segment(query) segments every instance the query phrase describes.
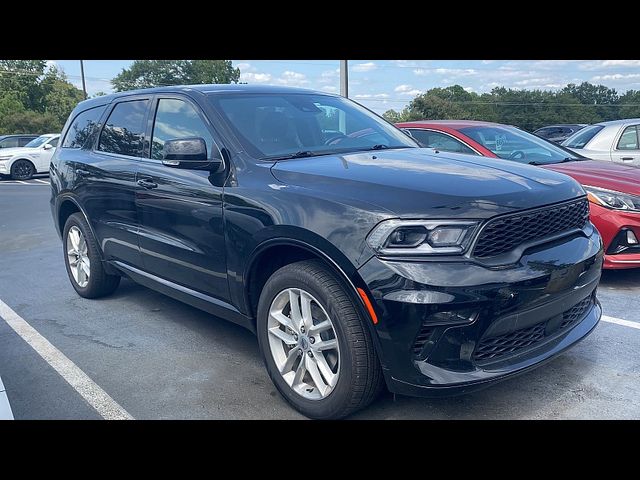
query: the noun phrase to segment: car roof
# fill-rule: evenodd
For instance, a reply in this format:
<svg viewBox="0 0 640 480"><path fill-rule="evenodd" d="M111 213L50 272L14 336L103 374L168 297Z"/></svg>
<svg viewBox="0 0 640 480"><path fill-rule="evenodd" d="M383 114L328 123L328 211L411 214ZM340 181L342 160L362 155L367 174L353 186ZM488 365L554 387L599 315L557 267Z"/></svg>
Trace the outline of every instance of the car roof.
<svg viewBox="0 0 640 480"><path fill-rule="evenodd" d="M546 125L535 130L539 130L543 128L565 127L584 127L588 125L589 124L554 124L550 125Z"/></svg>
<svg viewBox="0 0 640 480"><path fill-rule="evenodd" d="M470 120L421 120L419 121L409 121L396 123L396 125L401 127L414 126L431 126L440 125L454 128L461 128L475 126L511 126L493 122Z"/></svg>
<svg viewBox="0 0 640 480"><path fill-rule="evenodd" d="M599 122L592 125L595 125L607 126L616 125L633 124L640 123L640 118L631 118L629 119L625 119Z"/></svg>
<svg viewBox="0 0 640 480"><path fill-rule="evenodd" d="M3 135L0 135L0 139L8 138L13 137L32 137L36 138L40 136L41 135L35 134L7 134Z"/></svg>
<svg viewBox="0 0 640 480"><path fill-rule="evenodd" d="M85 109L110 103L118 98L129 96L142 94L167 93L184 93L199 92L203 94L233 94L242 93L265 94L283 94L287 93L314 94L332 96L337 96L336 94L315 90L296 87L292 87L273 85L224 84L199 84L197 85L177 85L125 91L97 97L80 102L78 105Z"/></svg>

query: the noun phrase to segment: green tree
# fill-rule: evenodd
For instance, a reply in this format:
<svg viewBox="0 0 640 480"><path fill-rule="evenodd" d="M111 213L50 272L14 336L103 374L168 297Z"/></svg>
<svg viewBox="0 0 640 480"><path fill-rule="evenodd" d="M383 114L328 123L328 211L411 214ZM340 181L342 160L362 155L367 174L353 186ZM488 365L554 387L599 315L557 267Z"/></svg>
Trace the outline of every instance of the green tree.
<svg viewBox="0 0 640 480"><path fill-rule="evenodd" d="M43 103L43 93L40 87L40 81L45 72L46 66L46 60L0 60L0 93L15 93L26 109L33 110L42 111Z"/></svg>
<svg viewBox="0 0 640 480"><path fill-rule="evenodd" d="M42 113L24 110L26 111L15 112L7 116L2 118L1 124L1 128L4 133L27 133L34 134L53 133L60 132L63 125L55 116L50 113Z"/></svg>
<svg viewBox="0 0 640 480"><path fill-rule="evenodd" d="M231 60L136 60L129 68L125 68L112 81L115 91L121 91L167 85L194 84L221 83L238 83L240 75L240 69L233 68Z"/></svg>
<svg viewBox="0 0 640 480"><path fill-rule="evenodd" d="M382 116L388 121L392 123L395 123L400 122L404 120L401 113L393 109L391 109L384 112Z"/></svg>

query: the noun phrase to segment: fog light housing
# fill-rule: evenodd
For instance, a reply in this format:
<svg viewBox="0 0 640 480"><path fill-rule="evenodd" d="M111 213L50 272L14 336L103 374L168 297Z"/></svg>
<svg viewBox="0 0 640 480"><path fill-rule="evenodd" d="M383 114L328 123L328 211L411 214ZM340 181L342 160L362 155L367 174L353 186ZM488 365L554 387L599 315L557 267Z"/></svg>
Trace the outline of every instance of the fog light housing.
<svg viewBox="0 0 640 480"><path fill-rule="evenodd" d="M633 231L631 230L627 230L626 233L626 240L627 244L631 245L635 245L638 244L638 240Z"/></svg>
<svg viewBox="0 0 640 480"><path fill-rule="evenodd" d="M425 321L425 324L434 325L459 325L472 323L478 317L478 312L474 309L461 309L463 310L437 312L428 316Z"/></svg>

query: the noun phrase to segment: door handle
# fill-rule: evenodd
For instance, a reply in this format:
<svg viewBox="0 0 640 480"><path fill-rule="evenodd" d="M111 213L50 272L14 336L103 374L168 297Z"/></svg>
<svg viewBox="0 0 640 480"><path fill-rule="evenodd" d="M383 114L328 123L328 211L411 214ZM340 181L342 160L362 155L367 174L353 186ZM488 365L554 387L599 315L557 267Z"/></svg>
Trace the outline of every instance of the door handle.
<svg viewBox="0 0 640 480"><path fill-rule="evenodd" d="M145 179L141 179L137 181L137 184L142 187L146 189L150 189L157 188L158 184L154 182L153 183L153 179L149 178Z"/></svg>
<svg viewBox="0 0 640 480"><path fill-rule="evenodd" d="M621 160L624 161L631 161L635 159L632 157L622 157Z"/></svg>
<svg viewBox="0 0 640 480"><path fill-rule="evenodd" d="M76 169L75 172L77 176L82 177L86 177L90 175L90 172L86 170L82 169Z"/></svg>

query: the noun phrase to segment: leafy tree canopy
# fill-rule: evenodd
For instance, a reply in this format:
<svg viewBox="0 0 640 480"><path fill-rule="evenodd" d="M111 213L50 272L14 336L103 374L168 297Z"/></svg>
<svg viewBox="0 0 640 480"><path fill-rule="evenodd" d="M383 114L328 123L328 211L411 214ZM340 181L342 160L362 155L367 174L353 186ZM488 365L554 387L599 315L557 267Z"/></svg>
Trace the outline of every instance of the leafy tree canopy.
<svg viewBox="0 0 640 480"><path fill-rule="evenodd" d="M240 69L233 68L231 60L136 60L130 67L125 69L112 80L113 87L118 92L128 90L168 85L223 83L238 83L240 76Z"/></svg>
<svg viewBox="0 0 640 480"><path fill-rule="evenodd" d="M546 125L558 123L593 123L615 119L640 117L640 91L631 90L620 96L616 90L602 85L594 85L584 81L581 85L570 84L558 91L534 90L518 90L496 87L489 93L480 94L466 91L459 85L442 88L433 88L415 97L403 111L389 110L382 115L391 122L430 119L462 119L491 121L514 125L531 131Z"/></svg>

